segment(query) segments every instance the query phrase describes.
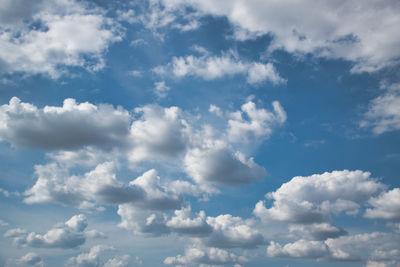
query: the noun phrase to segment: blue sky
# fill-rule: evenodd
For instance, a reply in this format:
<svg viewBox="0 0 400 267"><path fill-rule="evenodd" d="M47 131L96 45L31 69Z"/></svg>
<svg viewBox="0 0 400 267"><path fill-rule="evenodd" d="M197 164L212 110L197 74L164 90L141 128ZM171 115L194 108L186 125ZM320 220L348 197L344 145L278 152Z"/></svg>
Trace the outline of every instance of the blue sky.
<svg viewBox="0 0 400 267"><path fill-rule="evenodd" d="M364 1L362 6L356 1L252 1L236 0L229 1L189 0L97 1L53 0L49 1L1 0L0 7L0 266L94 266L111 267L134 266L233 266L337 266L394 267L400 264L400 187L398 176L400 169L400 34L400 4L396 1Z"/></svg>

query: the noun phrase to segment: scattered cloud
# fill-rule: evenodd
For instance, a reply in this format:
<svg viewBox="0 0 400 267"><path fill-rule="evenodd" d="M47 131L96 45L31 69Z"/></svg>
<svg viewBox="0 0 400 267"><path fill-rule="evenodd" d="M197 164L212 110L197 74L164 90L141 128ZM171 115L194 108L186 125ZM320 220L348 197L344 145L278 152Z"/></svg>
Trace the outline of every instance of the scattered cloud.
<svg viewBox="0 0 400 267"><path fill-rule="evenodd" d="M40 248L64 248L64 249L77 247L85 243L86 239L84 231L87 226L87 221L84 215L80 214L72 217L67 221L63 224L57 225L44 234L38 234L34 232L29 232L24 229L18 228L8 230L4 235L6 237L13 238L13 243L20 246L26 246Z"/></svg>
<svg viewBox="0 0 400 267"><path fill-rule="evenodd" d="M212 80L219 79L225 76L231 76L241 74L246 75L248 84L258 84L268 81L275 85L285 83L285 79L281 78L272 63L247 62L241 61L232 51L218 56L203 55L199 57L191 55L183 57L173 57L172 62L165 66L159 66L154 68L154 72L162 76L167 76L171 74L177 78L182 78L187 76L198 77L207 80Z"/></svg>
<svg viewBox="0 0 400 267"><path fill-rule="evenodd" d="M104 255L107 252L116 250L110 246L101 245L97 245L92 247L88 253L82 253L75 257L70 258L65 264L65 266L89 267L125 267L129 266L130 259L129 255L124 255L120 257L111 258L104 262Z"/></svg>
<svg viewBox="0 0 400 267"><path fill-rule="evenodd" d="M384 86L381 89L385 90L385 92L376 98L370 101L368 111L364 115L364 120L360 121L360 126L366 128L372 128L373 133L377 135L387 132L392 131L400 130L400 84L393 84L390 86Z"/></svg>
<svg viewBox="0 0 400 267"><path fill-rule="evenodd" d="M154 93L160 98L165 98L167 96L168 92L170 89L170 87L165 84L165 81L160 81L162 82L155 82L154 85Z"/></svg>
<svg viewBox="0 0 400 267"><path fill-rule="evenodd" d="M255 102L250 101L244 104L243 104L240 111L230 113L231 120L229 118L227 131L228 139L232 142L248 142L259 139L266 139L271 135L273 128L278 125L282 125L286 120L287 116L285 111L278 101L274 101L272 104L273 108L273 112L267 110L262 108L257 109ZM249 119L243 119L243 115Z"/></svg>

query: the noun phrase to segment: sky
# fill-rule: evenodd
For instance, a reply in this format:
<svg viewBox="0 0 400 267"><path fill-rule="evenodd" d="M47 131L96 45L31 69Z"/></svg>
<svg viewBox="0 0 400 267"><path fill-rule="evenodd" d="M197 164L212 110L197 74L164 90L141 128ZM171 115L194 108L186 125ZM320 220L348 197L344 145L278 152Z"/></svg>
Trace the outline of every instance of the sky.
<svg viewBox="0 0 400 267"><path fill-rule="evenodd" d="M400 2L396 0L335 1L185 0L135 0L131 1L81 0L0 0L0 266L75 266L88 267L161 266L192 267L320 266L399 267L400 262Z"/></svg>

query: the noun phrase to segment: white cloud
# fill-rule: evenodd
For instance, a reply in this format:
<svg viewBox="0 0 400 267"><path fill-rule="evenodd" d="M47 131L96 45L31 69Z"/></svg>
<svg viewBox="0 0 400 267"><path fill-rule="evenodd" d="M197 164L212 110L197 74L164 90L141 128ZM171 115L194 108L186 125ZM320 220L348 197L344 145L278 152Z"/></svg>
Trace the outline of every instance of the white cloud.
<svg viewBox="0 0 400 267"><path fill-rule="evenodd" d="M229 248L237 247L246 248L250 248L255 247L259 245L263 245L265 242L264 238L254 225L254 222L251 220L244 220L239 217L235 217L229 214L221 215L215 217L207 217L207 222L213 229L211 235L201 241L205 244L210 247Z"/></svg>
<svg viewBox="0 0 400 267"><path fill-rule="evenodd" d="M256 104L250 101L244 104L243 104L240 111L237 111L230 114L231 119L229 119L227 132L228 138L231 142L249 142L259 138L263 139L268 138L272 131L274 126L281 125L285 122L287 117L286 113L283 108L278 101L274 101L272 104L274 110L271 112L265 109L257 109ZM244 113L249 119L247 120L243 118L243 117Z"/></svg>
<svg viewBox="0 0 400 267"><path fill-rule="evenodd" d="M116 179L115 170L116 167L114 162L106 162L96 166L96 168L80 176L70 175L67 169L61 167L54 163L46 165L39 165L35 166L38 178L34 186L25 192L26 197L24 201L29 204L38 203L57 203L74 206L84 210L102 209L97 205L108 205L126 203L133 203L137 206L145 209L158 210L175 209L180 207L182 202L181 196L170 190L164 185L162 185L156 171L152 169L146 172L126 185Z"/></svg>
<svg viewBox="0 0 400 267"><path fill-rule="evenodd" d="M194 215L191 212L191 207L189 206L183 209L174 211L175 215L168 220L165 224L173 231L179 233L193 235L206 235L211 233L212 228L206 221L206 216L204 211L200 211L198 214Z"/></svg>
<svg viewBox="0 0 400 267"><path fill-rule="evenodd" d="M301 258L321 258L326 256L328 252L327 246L322 242L318 241L314 241L298 240L298 241L284 245L283 247L279 244L273 241L270 244L267 249L267 255L270 257L278 257Z"/></svg>
<svg viewBox="0 0 400 267"><path fill-rule="evenodd" d="M360 127L365 127L372 128L373 133L378 135L389 131L393 131L400 130L400 84L394 84L394 85L381 89L386 89L386 92L374 99L370 102L368 110L364 115L364 119L360 123Z"/></svg>
<svg viewBox="0 0 400 267"><path fill-rule="evenodd" d="M400 52L400 39L397 33L400 20L399 16L400 4L396 1L388 1L384 2L373 0L364 1L362 7L355 1L340 2L322 1L311 3L303 0L294 2L290 1L276 1L238 0L221 2L217 4L211 0L174 1L159 0L165 5L176 8L190 6L206 15L226 16L235 28L241 29L242 34L235 35L243 39L247 37L253 38L262 34L269 34L273 39L268 51L273 51L277 49L284 49L290 53L303 54L311 53L319 57L334 58L341 58L355 62L352 72L374 71L397 63Z"/></svg>
<svg viewBox="0 0 400 267"><path fill-rule="evenodd" d="M38 178L34 186L25 192L26 197L24 201L29 204L38 203L54 202L62 204L75 206L81 209L94 209L99 204L109 204L122 203L136 201L143 198L145 194L142 188L132 185L125 185L116 179L115 170L115 164L112 162L106 162L98 165L95 169L80 176L69 175L68 170L53 163L45 165L39 165L35 166L36 174Z"/></svg>
<svg viewBox="0 0 400 267"><path fill-rule="evenodd" d="M198 20L199 15L198 12L192 12L186 9L183 9L179 7L176 8L174 5L161 5L159 1L146 1L144 7L145 11L137 16L138 21L143 24L143 26L149 29L158 37L163 39L163 35L162 30L167 28L172 29L176 29L184 32L194 30L200 26L200 22Z"/></svg>
<svg viewBox="0 0 400 267"><path fill-rule="evenodd" d="M72 149L84 146L93 145L104 148L124 143L129 133L130 117L129 112L121 108L114 109L111 105L102 104L96 105L86 102L78 104L75 100L70 98L65 99L62 107L52 106L46 106L43 108L39 108L34 105L22 102L17 97L13 97L8 104L5 104L0 107L0 140L7 141L16 146L21 146L36 147L48 149L61 149L65 148Z"/></svg>
<svg viewBox="0 0 400 267"><path fill-rule="evenodd" d="M19 1L2 1L2 6L0 14L7 14L0 21L0 58L2 62L0 71L4 73L21 72L32 74L46 74L53 78L57 78L65 71L65 67L82 67L92 71L97 71L105 66L103 55L111 44L122 39L122 35L119 25L112 19L105 17L105 11L92 4L70 0L35 1L36 4Z"/></svg>
<svg viewBox="0 0 400 267"><path fill-rule="evenodd" d="M6 190L2 188L0 188L0 193L5 197L9 197L10 195L10 193Z"/></svg>
<svg viewBox="0 0 400 267"><path fill-rule="evenodd" d="M208 264L221 265L239 263L245 263L249 260L243 256L238 256L225 250L220 249L216 248L212 248L204 249L194 247L185 249L185 255L178 255L174 257L168 257L164 260L164 264L170 265L181 266L196 266L200 263L201 264ZM212 266L210 265L200 265L203 266Z"/></svg>
<svg viewBox="0 0 400 267"><path fill-rule="evenodd" d="M5 267L23 267L30 266L39 267L43 267L46 265L45 264L41 258L40 256L35 253L31 252L30 252L18 259L14 259L7 261Z"/></svg>
<svg viewBox="0 0 400 267"><path fill-rule="evenodd" d="M43 248L73 248L77 247L81 245L86 242L86 237L84 231L87 226L87 221L84 215L81 214L71 217L66 223L57 225L44 234L38 234L34 232L28 232L23 229L17 228L9 230L3 235L6 237L13 238L14 244L24 246Z"/></svg>
<svg viewBox="0 0 400 267"><path fill-rule="evenodd" d="M378 218L387 219L400 219L400 188L394 188L394 189L384 192L380 195L376 197L372 198L367 202L374 208L370 208L366 210L365 215L366 218L374 219Z"/></svg>
<svg viewBox="0 0 400 267"><path fill-rule="evenodd" d="M131 70L130 72L129 70L129 75L131 75L133 77L142 77L142 75L143 75L141 71L137 70Z"/></svg>
<svg viewBox="0 0 400 267"><path fill-rule="evenodd" d="M168 185L161 184L160 178L156 170L152 169L135 179L136 180L131 181L129 185L138 187L142 189L146 193L144 198L136 203L137 206L144 209L157 210L170 210L177 209L181 207L182 203L181 195L177 194L169 189Z"/></svg>
<svg viewBox="0 0 400 267"><path fill-rule="evenodd" d="M167 96L168 92L170 89L170 87L165 84L165 81L160 81L162 82L155 82L154 85L154 91L156 95L160 98L163 98Z"/></svg>
<svg viewBox="0 0 400 267"><path fill-rule="evenodd" d="M159 66L154 69L155 72L161 75L169 75L171 74L178 78L182 78L186 76L200 77L206 80L212 80L221 78L225 76L231 76L241 74L247 76L247 82L251 84L257 84L268 81L276 85L286 82L283 78L281 78L271 63L245 62L240 60L231 52L218 56L205 55L198 57L191 55L184 57L173 57L172 62L165 66Z"/></svg>
<svg viewBox="0 0 400 267"><path fill-rule="evenodd" d="M258 202L254 210L254 214L266 221L271 220L283 221L297 223L307 223L320 222L328 219L331 213L337 214L344 212L351 214L357 213L361 205L366 203L370 197L372 197L383 191L386 187L372 178L369 172L343 170L345 171L340 171L326 172L322 174L317 174L307 177L294 177L289 182L285 183L277 190L266 195L270 199L274 201L270 208L266 208L263 201Z"/></svg>
<svg viewBox="0 0 400 267"><path fill-rule="evenodd" d="M220 108L219 107L212 104L211 104L208 111L211 113L215 113L218 117L222 117L223 115L223 114Z"/></svg>
<svg viewBox="0 0 400 267"><path fill-rule="evenodd" d="M243 184L249 183L253 181L262 179L266 173L265 169L254 162L253 158L246 159L242 153L238 152L234 153L225 143L218 140L202 148L195 148L188 150L184 160L184 168L187 173L196 183L201 184L207 183L214 184L226 184L228 185Z"/></svg>
<svg viewBox="0 0 400 267"><path fill-rule="evenodd" d="M0 219L0 226L3 227L9 226L9 224L3 220Z"/></svg>
<svg viewBox="0 0 400 267"><path fill-rule="evenodd" d="M143 107L135 109L135 113L140 114L141 117L133 122L131 128L131 139L133 143L133 148L129 154L129 160L135 163L145 160L154 160L158 158L168 158L175 157L186 148L187 140L187 134L189 126L182 116L182 111L177 107L164 108L157 105L148 105Z"/></svg>
<svg viewBox="0 0 400 267"><path fill-rule="evenodd" d="M82 253L75 257L70 258L65 264L65 266L89 267L125 267L129 265L129 261L130 259L129 255L126 255L119 257L108 259L106 263L104 260L106 252L113 251L116 249L110 246L100 245L96 246L92 247L88 253Z"/></svg>
<svg viewBox="0 0 400 267"><path fill-rule="evenodd" d="M362 261L373 261L377 262L398 261L400 260L400 251L398 247L400 239L400 235L391 233L375 232L370 233L360 234L355 235L343 236L336 238L330 238L325 241L311 241L302 239L282 246L274 241L271 242L267 249L267 256L272 257L303 258L310 258L319 260Z"/></svg>

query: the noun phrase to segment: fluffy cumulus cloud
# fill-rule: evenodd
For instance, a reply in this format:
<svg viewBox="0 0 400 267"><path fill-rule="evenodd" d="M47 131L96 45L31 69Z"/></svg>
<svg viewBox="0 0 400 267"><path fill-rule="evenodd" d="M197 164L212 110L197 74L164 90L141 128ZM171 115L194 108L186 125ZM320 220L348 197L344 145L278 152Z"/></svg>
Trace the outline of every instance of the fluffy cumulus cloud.
<svg viewBox="0 0 400 267"><path fill-rule="evenodd" d="M204 266L218 265L233 264L237 263L242 264L248 261L244 256L237 256L236 254L230 253L228 251L216 248L210 248L206 249L193 247L194 248L187 248L184 255L179 255L172 257L168 257L164 260L164 264L170 265L181 266L197 266L200 264L206 264Z"/></svg>
<svg viewBox="0 0 400 267"><path fill-rule="evenodd" d="M89 145L93 145L103 147L108 147L123 143L129 133L130 120L130 116L128 112L121 108L114 109L111 105L96 105L86 102L78 104L74 99L65 99L62 107L52 106L47 106L39 108L29 103L25 103L16 97L13 97L8 104L5 104L0 107L0 140L7 141L16 146L23 146L36 147L50 149L71 149Z"/></svg>
<svg viewBox="0 0 400 267"><path fill-rule="evenodd" d="M38 234L34 232L29 232L24 229L18 228L8 230L5 234L5 237L13 238L14 244L21 246L26 246L40 248L74 248L84 244L86 240L86 236L84 231L87 226L87 220L83 214L72 216L69 220L62 224L57 225L44 234Z"/></svg>
<svg viewBox="0 0 400 267"><path fill-rule="evenodd" d="M365 215L366 218L374 219L378 218L387 219L400 219L400 188L394 188L394 189L384 192L380 195L369 200L369 204L373 207L366 210Z"/></svg>
<svg viewBox="0 0 400 267"><path fill-rule="evenodd" d="M227 132L228 138L231 142L248 142L262 138L267 138L272 132L274 126L281 125L286 121L287 116L285 111L278 101L272 102L273 110L272 112L262 108L258 109L253 101L248 101L247 103L243 104L240 111L232 112L230 115L231 119L229 119ZM248 117L248 120L242 116Z"/></svg>
<svg viewBox="0 0 400 267"><path fill-rule="evenodd" d="M119 226L133 232L135 234L157 236L174 233L179 235L192 237L206 247L229 248L254 248L265 243L264 236L254 227L255 223L252 219L247 220L227 214L214 217L207 216L203 210L198 213L192 213L190 206L183 207L179 210L175 210L173 215L169 216L166 212L143 210L131 204L123 204L119 206L118 213L121 218L121 222Z"/></svg>
<svg viewBox="0 0 400 267"><path fill-rule="evenodd" d="M157 105L148 105L146 106L135 109L135 113L140 115L140 118L134 121L131 126L131 137L133 144L133 148L129 155L129 159L133 162L138 162L144 160L150 160L156 158L170 158L176 156L186 148L189 128L188 124L184 118L181 110L177 107L164 108Z"/></svg>
<svg viewBox="0 0 400 267"><path fill-rule="evenodd" d="M248 83L251 84L257 84L268 81L275 85L285 83L285 79L280 76L272 63L246 62L239 59L231 52L218 56L209 56L208 54L198 57L191 55L183 57L173 57L172 62L165 66L159 66L154 69L155 72L161 75L169 75L171 74L177 78L181 78L188 76L198 77L207 80L212 80L221 78L225 76L231 76L240 74L245 75Z"/></svg>
<svg viewBox="0 0 400 267"><path fill-rule="evenodd" d="M361 7L356 1L339 2L323 1L311 4L306 1L266 1L262 2L255 0L247 1L243 0L225 1L217 4L210 0L173 1L159 0L166 6L170 8L183 8L189 6L206 15L223 16L227 18L240 34L236 34L240 39L251 38L264 34L270 35L273 39L268 51L283 49L291 53L300 54L312 53L317 56L329 58L341 58L355 62L352 72L373 71L398 63L398 56L400 52L400 37L396 34L400 19L398 15L400 8L399 1L388 1L384 2L373 0L365 1Z"/></svg>
<svg viewBox="0 0 400 267"><path fill-rule="evenodd" d="M88 253L82 253L75 257L70 258L65 264L65 266L89 267L124 267L129 266L130 259L129 255L124 255L120 257L110 258L108 260L105 254L110 251L114 251L116 249L110 246L100 245L92 247Z"/></svg>
<svg viewBox="0 0 400 267"><path fill-rule="evenodd" d="M210 234L213 228L207 223L206 215L204 211L200 211L199 214L192 214L190 205L180 210L176 210L173 217L172 217L166 222L166 226L170 228L173 231L179 233L191 235L200 235L198 236Z"/></svg>
<svg viewBox="0 0 400 267"><path fill-rule="evenodd" d="M18 259L12 259L6 262L5 267L26 267L30 266L37 267L43 267L46 265L45 264L39 255L35 253L31 252L30 252Z"/></svg>
<svg viewBox="0 0 400 267"><path fill-rule="evenodd" d="M36 174L38 178L34 186L25 192L26 197L24 201L29 204L52 202L68 205L75 206L81 209L92 209L98 204L114 204L135 201L144 198L145 193L143 189L134 185L125 185L116 179L115 170L115 164L112 162L106 162L98 165L94 170L88 172L82 176L78 176L70 175L67 169L53 163L46 165L39 165L35 166L36 170Z"/></svg>
<svg viewBox="0 0 400 267"><path fill-rule="evenodd" d="M77 207L84 210L101 209L98 205L106 205L126 203L134 203L139 207L147 209L161 210L179 208L181 204L181 195L167 189L167 187L161 184L160 179L155 170L150 170L132 181L127 185L117 180L115 172L115 163L111 162L106 162L95 166L97 167L81 176L70 175L67 169L59 166L55 163L36 166L36 174L38 178L34 186L25 192L26 197L24 201L29 204L40 203L53 202Z"/></svg>
<svg viewBox="0 0 400 267"><path fill-rule="evenodd" d="M4 73L22 72L30 74L45 74L53 78L57 78L66 71L66 67L81 67L93 71L103 68L105 64L103 54L112 43L123 39L119 24L105 16L105 11L91 3L72 0L35 1L28 4L20 0L14 1L2 0L0 11L0 71Z"/></svg>
<svg viewBox="0 0 400 267"><path fill-rule="evenodd" d="M381 134L385 132L391 131L400 130L400 84L396 83L389 86L382 84L381 89L385 91L378 97L373 99L370 103L367 111L364 115L364 119L360 122L360 126L366 128L372 128L373 134Z"/></svg>
<svg viewBox="0 0 400 267"><path fill-rule="evenodd" d="M273 241L270 244L267 248L267 256L272 257L303 258L348 261L366 261L368 260L383 264L388 261L400 261L400 251L398 247L398 244L400 236L397 234L378 232L374 232L372 233L344 236L337 238L330 238L325 241L313 241L301 239L292 243L288 243L283 246Z"/></svg>
<svg viewBox="0 0 400 267"><path fill-rule="evenodd" d="M369 172L343 170L345 171L338 171L328 172L321 174L317 174L307 177L295 177L275 191L267 194L267 198L272 199L273 203L271 207L266 208L263 201L258 202L254 210L254 214L266 221L271 220L282 221L296 223L306 223L321 222L328 219L330 214L338 214L345 212L348 214L355 214L359 212L360 205L364 204L372 197L383 191L386 186L373 179Z"/></svg>
<svg viewBox="0 0 400 267"><path fill-rule="evenodd" d="M246 248L252 248L256 247L265 243L264 237L258 229L254 226L254 222L251 220L245 220L239 217L235 217L229 214L221 215L215 217L208 217L207 222L213 229L212 234L202 241L205 245L212 247L227 248L239 247Z"/></svg>

